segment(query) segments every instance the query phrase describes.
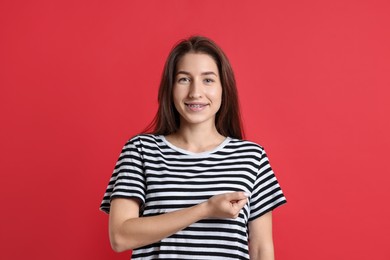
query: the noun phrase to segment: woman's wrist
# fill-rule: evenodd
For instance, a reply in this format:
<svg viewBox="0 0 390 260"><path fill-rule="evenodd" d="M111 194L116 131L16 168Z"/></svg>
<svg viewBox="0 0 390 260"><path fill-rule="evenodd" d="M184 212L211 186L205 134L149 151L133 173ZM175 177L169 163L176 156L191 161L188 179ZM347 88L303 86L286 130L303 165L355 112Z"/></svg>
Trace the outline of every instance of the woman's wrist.
<svg viewBox="0 0 390 260"><path fill-rule="evenodd" d="M200 219L204 219L209 218L209 210L208 201L204 201L206 202L203 202L195 206L196 209L198 213L198 215Z"/></svg>

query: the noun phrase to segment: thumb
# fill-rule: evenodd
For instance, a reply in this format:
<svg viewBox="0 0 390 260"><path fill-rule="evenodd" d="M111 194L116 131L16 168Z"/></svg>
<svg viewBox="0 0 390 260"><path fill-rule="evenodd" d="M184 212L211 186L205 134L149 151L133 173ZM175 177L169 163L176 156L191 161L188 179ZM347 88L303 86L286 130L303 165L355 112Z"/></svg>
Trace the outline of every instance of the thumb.
<svg viewBox="0 0 390 260"><path fill-rule="evenodd" d="M244 207L248 201L248 199L246 195L244 195L246 196L242 199L231 201L231 205L234 210L236 214L236 218L243 207L244 209Z"/></svg>
<svg viewBox="0 0 390 260"><path fill-rule="evenodd" d="M237 205L235 206L240 209L244 207L248 200L247 199L247 198L239 200L233 205Z"/></svg>
<svg viewBox="0 0 390 260"><path fill-rule="evenodd" d="M241 192L234 192L227 194L230 196L228 197L230 201L235 201L244 200L249 197L249 193L243 192L239 191Z"/></svg>

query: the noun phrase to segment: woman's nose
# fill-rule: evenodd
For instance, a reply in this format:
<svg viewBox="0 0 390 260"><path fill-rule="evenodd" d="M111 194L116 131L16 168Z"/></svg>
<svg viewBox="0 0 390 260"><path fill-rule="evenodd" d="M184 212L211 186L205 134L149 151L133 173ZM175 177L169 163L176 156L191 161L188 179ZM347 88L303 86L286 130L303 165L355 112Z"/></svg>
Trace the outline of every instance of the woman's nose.
<svg viewBox="0 0 390 260"><path fill-rule="evenodd" d="M202 82L198 80L194 80L191 85L190 88L189 93L189 97L192 98L199 98L203 95L201 93L202 91Z"/></svg>

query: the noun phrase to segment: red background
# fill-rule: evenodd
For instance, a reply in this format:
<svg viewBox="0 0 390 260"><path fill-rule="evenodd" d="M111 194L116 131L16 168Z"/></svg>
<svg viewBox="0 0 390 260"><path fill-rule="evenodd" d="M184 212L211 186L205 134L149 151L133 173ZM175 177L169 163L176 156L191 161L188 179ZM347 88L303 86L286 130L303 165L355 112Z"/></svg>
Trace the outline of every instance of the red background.
<svg viewBox="0 0 390 260"><path fill-rule="evenodd" d="M274 212L274 228L277 260L389 259L390 209L389 205L390 93L390 5L388 1L363 0L229 1L21 1L1 0L0 5L0 38L1 187L0 251L3 259L129 259L129 252L117 254L110 250L107 232L107 216L97 210L121 148L126 140L143 129L151 120L156 110L157 87L165 59L170 49L178 40L193 34L201 34L213 38L227 53L236 72L247 138L260 143L265 147L289 202Z"/></svg>

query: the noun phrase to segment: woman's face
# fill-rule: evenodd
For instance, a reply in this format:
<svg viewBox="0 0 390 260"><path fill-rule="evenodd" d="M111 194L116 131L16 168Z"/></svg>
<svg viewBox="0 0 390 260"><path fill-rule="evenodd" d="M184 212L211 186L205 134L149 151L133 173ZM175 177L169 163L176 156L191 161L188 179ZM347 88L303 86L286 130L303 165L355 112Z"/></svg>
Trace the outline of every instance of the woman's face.
<svg viewBox="0 0 390 260"><path fill-rule="evenodd" d="M178 61L176 71L173 89L173 98L175 106L180 115L180 126L189 125L209 124L211 126L215 126L215 116L221 106L222 96L222 87L217 65L212 57L206 54L200 53L187 53Z"/></svg>

